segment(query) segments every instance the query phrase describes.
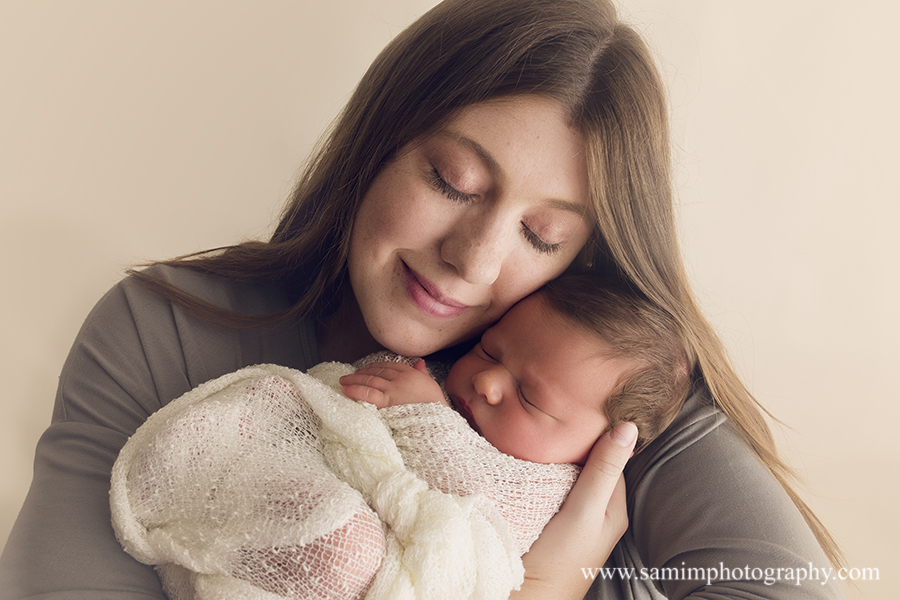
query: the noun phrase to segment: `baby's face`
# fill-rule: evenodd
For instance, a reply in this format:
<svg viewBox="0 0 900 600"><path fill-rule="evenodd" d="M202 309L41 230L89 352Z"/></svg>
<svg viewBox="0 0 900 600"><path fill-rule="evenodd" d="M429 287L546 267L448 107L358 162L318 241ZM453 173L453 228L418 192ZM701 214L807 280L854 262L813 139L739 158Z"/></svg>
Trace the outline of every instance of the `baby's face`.
<svg viewBox="0 0 900 600"><path fill-rule="evenodd" d="M608 347L595 336L544 309L544 302L538 294L525 299L511 309L499 322L484 333L479 344L457 362L450 371L445 387L453 403L470 424L500 451L520 459L542 463L584 463L594 443L607 427L603 405L620 377L630 365L630 361L604 356Z"/></svg>

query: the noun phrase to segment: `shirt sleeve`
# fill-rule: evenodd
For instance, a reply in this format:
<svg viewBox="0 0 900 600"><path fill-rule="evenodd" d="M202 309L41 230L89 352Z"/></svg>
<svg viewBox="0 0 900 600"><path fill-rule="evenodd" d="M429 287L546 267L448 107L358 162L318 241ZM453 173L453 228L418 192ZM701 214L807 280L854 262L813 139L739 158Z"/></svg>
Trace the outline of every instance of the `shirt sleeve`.
<svg viewBox="0 0 900 600"><path fill-rule="evenodd" d="M305 369L315 360L314 341L307 327L298 333L256 330L236 331L212 326L188 314L131 280L125 280L105 295L89 315L73 345L61 374L51 424L37 444L32 484L0 560L0 588L5 599L36 598L47 600L165 598L154 570L132 559L117 542L110 522L109 491L111 469L121 447L142 422L164 404L205 381L254 362L278 362ZM217 303L238 310L279 310L271 290L249 290L230 282L179 269L161 269L158 274Z"/></svg>
<svg viewBox="0 0 900 600"><path fill-rule="evenodd" d="M681 414L665 433L629 463L625 473L628 492L629 528L602 571L596 568L586 575L596 577L587 598L649 599L653 598L756 599L843 598L830 565L807 524L782 487L754 455L722 413L710 405L702 391L690 399Z"/></svg>

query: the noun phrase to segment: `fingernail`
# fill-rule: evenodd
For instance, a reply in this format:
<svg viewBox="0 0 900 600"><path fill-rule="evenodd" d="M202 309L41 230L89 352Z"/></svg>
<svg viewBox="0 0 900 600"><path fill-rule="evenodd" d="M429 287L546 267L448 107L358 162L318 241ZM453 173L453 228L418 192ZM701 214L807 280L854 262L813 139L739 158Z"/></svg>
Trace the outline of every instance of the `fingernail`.
<svg viewBox="0 0 900 600"><path fill-rule="evenodd" d="M638 431L636 426L630 422L626 422L618 425L611 433L612 439L618 444L623 447L628 447L632 445L636 439Z"/></svg>

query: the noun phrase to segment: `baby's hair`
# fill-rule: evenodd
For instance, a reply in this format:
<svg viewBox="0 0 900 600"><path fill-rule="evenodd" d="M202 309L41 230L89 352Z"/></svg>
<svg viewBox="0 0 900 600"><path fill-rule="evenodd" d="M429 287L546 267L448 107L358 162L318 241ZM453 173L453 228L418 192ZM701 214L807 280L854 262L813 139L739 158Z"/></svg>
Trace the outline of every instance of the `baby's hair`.
<svg viewBox="0 0 900 600"><path fill-rule="evenodd" d="M636 365L621 377L604 406L610 430L622 422L631 421L637 426L639 434L635 452L639 452L666 429L681 409L690 391L696 360L689 351L682 330L670 315L644 297L639 291L621 280L590 274L568 274L548 283L537 292L552 312L600 338L613 349L612 356L632 361Z"/></svg>

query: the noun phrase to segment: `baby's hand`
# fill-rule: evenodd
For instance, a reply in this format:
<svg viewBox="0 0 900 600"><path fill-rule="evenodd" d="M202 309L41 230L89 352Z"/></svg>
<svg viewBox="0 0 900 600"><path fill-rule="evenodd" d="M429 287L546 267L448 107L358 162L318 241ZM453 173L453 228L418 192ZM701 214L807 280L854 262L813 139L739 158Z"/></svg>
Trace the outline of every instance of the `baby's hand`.
<svg viewBox="0 0 900 600"><path fill-rule="evenodd" d="M388 362L374 363L340 378L343 394L355 400L369 402L379 408L415 403L435 403L446 404L443 393L437 382L428 375L424 360L420 360L412 367L402 363Z"/></svg>

